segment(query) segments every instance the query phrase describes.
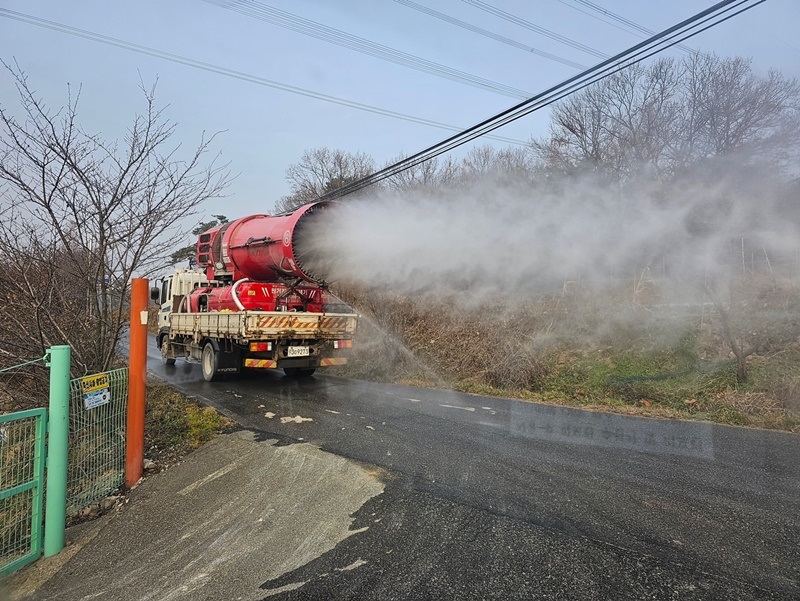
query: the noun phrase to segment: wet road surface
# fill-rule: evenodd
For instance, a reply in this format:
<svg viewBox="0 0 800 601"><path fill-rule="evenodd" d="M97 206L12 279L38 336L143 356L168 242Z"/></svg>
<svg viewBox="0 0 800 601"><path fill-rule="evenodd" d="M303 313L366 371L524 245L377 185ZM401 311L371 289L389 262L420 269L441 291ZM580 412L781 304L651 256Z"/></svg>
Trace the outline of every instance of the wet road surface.
<svg viewBox="0 0 800 601"><path fill-rule="evenodd" d="M163 366L151 342L148 370L183 392L213 406L248 428L285 443L309 442L328 452L380 469L386 490L355 512L353 529L362 529L310 563L261 585L268 599L800 599L800 436L693 422L628 417L436 390L370 383L323 375L295 381L274 370L252 373L225 382L205 383L198 365Z"/></svg>

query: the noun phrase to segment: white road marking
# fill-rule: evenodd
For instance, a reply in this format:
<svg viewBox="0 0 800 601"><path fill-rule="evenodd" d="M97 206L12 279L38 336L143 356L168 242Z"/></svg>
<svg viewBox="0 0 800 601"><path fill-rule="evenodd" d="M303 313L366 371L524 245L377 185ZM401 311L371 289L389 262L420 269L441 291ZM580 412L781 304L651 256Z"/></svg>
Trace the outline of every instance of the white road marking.
<svg viewBox="0 0 800 601"><path fill-rule="evenodd" d="M341 414L341 412L333 410L327 409L325 411L329 413L336 414Z"/></svg>
<svg viewBox="0 0 800 601"><path fill-rule="evenodd" d="M421 400L412 398L407 398L406 400L417 403L422 402Z"/></svg>
<svg viewBox="0 0 800 601"><path fill-rule="evenodd" d="M476 411L474 407L464 407L445 404L440 404L439 406L446 408L450 408L463 410L472 412Z"/></svg>

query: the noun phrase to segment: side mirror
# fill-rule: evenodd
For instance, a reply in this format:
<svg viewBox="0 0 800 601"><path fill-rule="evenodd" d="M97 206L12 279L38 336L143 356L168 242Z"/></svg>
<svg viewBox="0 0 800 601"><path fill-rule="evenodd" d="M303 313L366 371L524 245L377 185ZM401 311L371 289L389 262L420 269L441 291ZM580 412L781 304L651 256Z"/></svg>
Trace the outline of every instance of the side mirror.
<svg viewBox="0 0 800 601"><path fill-rule="evenodd" d="M151 287L150 292L150 299L157 302L159 300L161 292L160 288L156 287Z"/></svg>

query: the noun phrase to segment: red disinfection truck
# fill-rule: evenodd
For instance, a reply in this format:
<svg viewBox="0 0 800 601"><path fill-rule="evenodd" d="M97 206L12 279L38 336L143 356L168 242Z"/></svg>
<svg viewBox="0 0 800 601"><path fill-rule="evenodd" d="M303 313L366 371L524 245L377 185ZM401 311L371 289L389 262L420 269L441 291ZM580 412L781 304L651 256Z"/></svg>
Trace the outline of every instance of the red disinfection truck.
<svg viewBox="0 0 800 601"><path fill-rule="evenodd" d="M317 368L346 364L359 316L329 292L325 273L317 273L325 262L312 238L336 203L321 201L302 206L290 213L279 215L252 215L217 226L199 235L196 247L196 269L180 269L161 280L161 286L151 290L151 297L161 303L157 341L164 363L173 364L177 358L201 363L204 378L211 382L222 375L238 373L244 368L279 368L289 377L311 376Z"/></svg>

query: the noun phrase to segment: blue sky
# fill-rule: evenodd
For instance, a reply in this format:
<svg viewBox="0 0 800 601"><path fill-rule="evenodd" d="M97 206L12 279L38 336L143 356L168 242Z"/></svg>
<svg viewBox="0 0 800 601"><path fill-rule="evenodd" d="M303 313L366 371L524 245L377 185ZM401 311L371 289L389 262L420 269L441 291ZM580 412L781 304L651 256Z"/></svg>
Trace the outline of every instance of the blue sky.
<svg viewBox="0 0 800 601"><path fill-rule="evenodd" d="M307 149L324 146L368 153L380 164L401 153L411 154L448 136L448 131L369 113L216 74L9 19L0 15L0 59L18 61L40 96L55 108L65 103L67 83L83 85L79 120L88 131L99 132L109 138L121 137L143 102L137 87L140 77L148 84L159 78L157 100L168 105L167 116L179 124L175 140L191 148L205 132L223 131L214 147L237 175L225 200L209 202L205 211L235 217L272 210L273 202L289 191L284 170ZM96 0L0 0L0 7L274 81L426 119L466 127L519 102L515 98L423 73L350 50L199 0L112 2ZM480 77L534 93L576 74L579 70L459 28L392 0L263 0L266 4L345 32ZM758 73L773 67L792 77L800 77L800 43L796 40L800 3L796 0L771 0L687 42L695 49L751 57ZM624 50L643 38L607 23L578 0L485 0L488 4L608 55ZM461 0L417 0L420 4L532 47L587 66L600 62L595 56L502 19ZM673 0L668 2L597 0L593 3L657 32L713 4L707 1ZM522 140L547 133L546 110L498 130L497 134ZM4 72L0 76L0 96L5 106L15 100L10 78ZM503 142L479 141L503 148ZM455 151L460 157L470 146Z"/></svg>

